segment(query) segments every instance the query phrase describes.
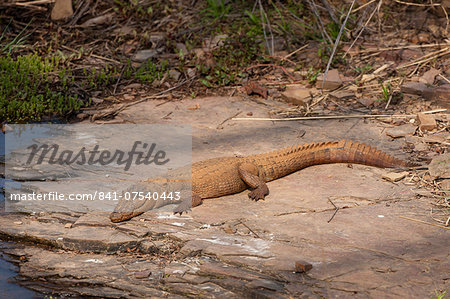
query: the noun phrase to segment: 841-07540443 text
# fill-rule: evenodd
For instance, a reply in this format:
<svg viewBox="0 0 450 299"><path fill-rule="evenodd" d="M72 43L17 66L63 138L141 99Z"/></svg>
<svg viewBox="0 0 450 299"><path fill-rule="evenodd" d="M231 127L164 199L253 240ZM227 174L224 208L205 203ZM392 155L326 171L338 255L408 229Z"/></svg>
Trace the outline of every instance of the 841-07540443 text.
<svg viewBox="0 0 450 299"><path fill-rule="evenodd" d="M56 192L38 193L33 192L24 194L13 193L9 194L8 199L12 201L62 201L85 200L89 201L96 200L108 200L115 201L123 199L128 200L158 200L177 201L181 200L180 191L162 192L154 192L150 191L146 192L128 191L122 193L111 191L108 192L96 191L92 193L77 193L65 194Z"/></svg>

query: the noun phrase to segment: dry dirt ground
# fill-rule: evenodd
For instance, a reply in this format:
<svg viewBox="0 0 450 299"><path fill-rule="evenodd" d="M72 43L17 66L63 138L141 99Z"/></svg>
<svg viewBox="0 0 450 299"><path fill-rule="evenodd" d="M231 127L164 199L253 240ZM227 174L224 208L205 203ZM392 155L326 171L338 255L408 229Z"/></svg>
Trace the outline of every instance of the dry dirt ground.
<svg viewBox="0 0 450 299"><path fill-rule="evenodd" d="M420 172L410 171L404 179L394 183L383 179L389 170L357 165L335 164L314 166L269 183L270 195L263 201L253 202L247 198L247 192L208 200L188 214L181 216L172 215L170 206L158 212L151 211L124 223L112 224L105 214L52 213L31 215L7 214L0 216L0 234L26 243L5 245L2 251L19 264L21 284L40 291L106 297L179 297L240 298L244 297L267 298L347 298L429 298L449 288L449 249L450 241L448 227L432 219L429 212L437 207L435 198L422 196L415 178L424 176ZM120 112L112 122L125 123L190 123L193 127L193 161L222 156L245 155L270 151L291 145L317 141L338 140L344 138L367 143L405 160L414 159L416 151L403 151L412 137L405 133L406 137L392 138L387 133L399 128L388 122L358 119L298 121L248 121L232 120L234 116L268 117L273 106L288 109L287 104L266 100L253 101L240 97L211 97L177 101L155 100L139 103ZM299 273L301 265L313 265L307 273ZM66 178L62 184L77 184ZM414 129L417 123L406 121ZM39 246L29 246L31 241Z"/></svg>

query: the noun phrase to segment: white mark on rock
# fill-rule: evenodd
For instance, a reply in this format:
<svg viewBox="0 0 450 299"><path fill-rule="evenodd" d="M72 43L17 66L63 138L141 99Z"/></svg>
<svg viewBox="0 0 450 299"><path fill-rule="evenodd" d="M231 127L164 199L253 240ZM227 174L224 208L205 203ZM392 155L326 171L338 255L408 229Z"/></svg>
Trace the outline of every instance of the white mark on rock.
<svg viewBox="0 0 450 299"><path fill-rule="evenodd" d="M88 259L83 262L92 263L100 264L104 263L102 260L96 259Z"/></svg>
<svg viewBox="0 0 450 299"><path fill-rule="evenodd" d="M173 224L171 225L180 226L181 227L185 225L185 223L174 222L170 224Z"/></svg>
<svg viewBox="0 0 450 299"><path fill-rule="evenodd" d="M386 216L382 215L378 215L378 218L384 218Z"/></svg>
<svg viewBox="0 0 450 299"><path fill-rule="evenodd" d="M156 218L159 219L187 219L184 217L180 217L171 213L172 214L158 214Z"/></svg>
<svg viewBox="0 0 450 299"><path fill-rule="evenodd" d="M221 245L232 246L241 248L246 251L251 253L260 255L264 255L268 253L267 249L270 249L267 241L259 239L256 239L241 241L237 239L229 237L222 237L222 239L206 239L200 238L196 239L196 240L209 242L215 244Z"/></svg>
<svg viewBox="0 0 450 299"><path fill-rule="evenodd" d="M183 274L186 272L182 270L175 270L171 273L176 274Z"/></svg>
<svg viewBox="0 0 450 299"><path fill-rule="evenodd" d="M209 242L214 244L223 245L230 245L228 246L234 245L227 242L214 239L207 239L199 238L197 239L196 240Z"/></svg>
<svg viewBox="0 0 450 299"><path fill-rule="evenodd" d="M94 144L96 143L96 139L95 136L84 132L78 132L75 138L75 139L79 140L88 139L88 141L86 141L86 144Z"/></svg>

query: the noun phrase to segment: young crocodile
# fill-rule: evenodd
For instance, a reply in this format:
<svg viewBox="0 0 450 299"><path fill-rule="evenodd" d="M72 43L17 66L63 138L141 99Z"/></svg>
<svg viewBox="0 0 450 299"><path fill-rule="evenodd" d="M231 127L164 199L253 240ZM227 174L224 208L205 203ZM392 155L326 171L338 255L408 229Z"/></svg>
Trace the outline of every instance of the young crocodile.
<svg viewBox="0 0 450 299"><path fill-rule="evenodd" d="M292 173L309 166L332 163L355 163L384 168L407 168L417 166L417 164L405 162L372 147L361 143L345 140L334 142L313 143L294 146L267 153L241 157L230 157L216 158L193 163L192 168L192 200L181 202L173 212L181 214L193 207L200 205L203 199L223 196L241 192L248 188L252 190L248 195L251 199L256 201L264 198L270 193L266 183ZM119 222L127 220L158 206L164 205L171 202L159 204L151 201L133 201L122 199L110 216L111 222Z"/></svg>

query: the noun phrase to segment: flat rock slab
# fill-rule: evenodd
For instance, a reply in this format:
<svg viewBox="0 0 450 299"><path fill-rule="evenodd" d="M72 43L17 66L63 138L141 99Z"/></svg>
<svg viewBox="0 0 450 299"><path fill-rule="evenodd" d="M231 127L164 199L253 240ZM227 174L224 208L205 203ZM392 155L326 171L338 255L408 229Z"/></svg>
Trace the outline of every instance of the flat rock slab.
<svg viewBox="0 0 450 299"><path fill-rule="evenodd" d="M390 128L386 130L386 134L391 137L394 138L404 137L409 135L413 135L417 129L417 127L409 123L402 125L396 127Z"/></svg>
<svg viewBox="0 0 450 299"><path fill-rule="evenodd" d="M430 175L434 178L450 178L450 154L446 153L433 159L430 164L429 169Z"/></svg>
<svg viewBox="0 0 450 299"><path fill-rule="evenodd" d="M112 224L105 213L78 214L71 210L65 213L5 214L0 217L0 235L12 239L49 245L49 248L13 245L1 250L19 261L22 283L36 290L54 290L59 293L116 298L125 297L221 297L234 298L251 297L296 298L373 297L432 297L436 290L444 290L449 277L448 229L434 225L428 216L431 205L426 199L417 199L407 178L392 183L382 178L390 171L361 165L334 164L314 166L269 183L270 194L264 201L254 202L248 199L247 192L207 200L187 215L174 216L170 205L158 210L150 211L125 223ZM194 161L221 156L239 156L271 151L287 146L317 141L351 139L367 143L403 159L408 156L399 149L404 145L404 139L388 137L380 123L358 120L320 120L308 122L272 122L231 120L235 116L269 117L270 110L287 108L288 104L267 100L251 101L236 97L192 99L174 102L159 100L140 103L119 113L118 118L125 122L142 123L193 124ZM295 273L298 260L313 265L307 273ZM46 182L26 182L37 188L44 188ZM81 185L74 180L69 182L74 189ZM110 137L112 142L123 137L118 134Z"/></svg>

